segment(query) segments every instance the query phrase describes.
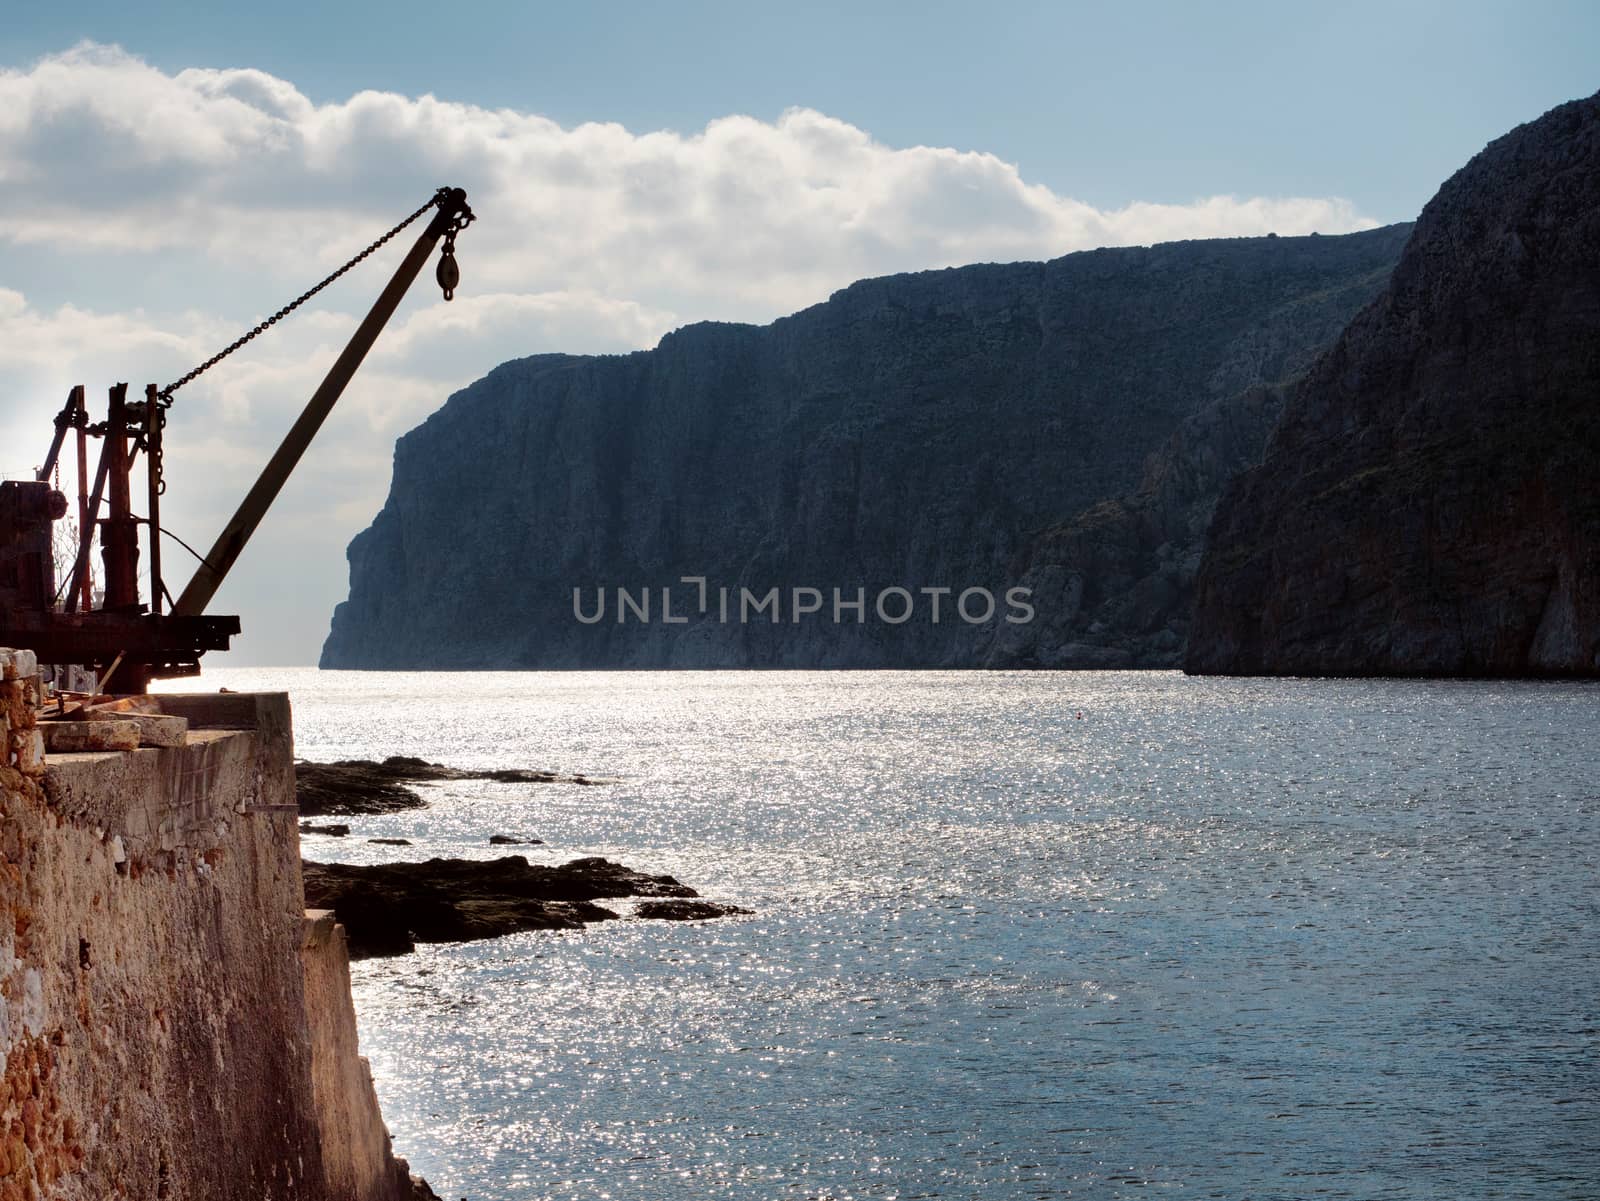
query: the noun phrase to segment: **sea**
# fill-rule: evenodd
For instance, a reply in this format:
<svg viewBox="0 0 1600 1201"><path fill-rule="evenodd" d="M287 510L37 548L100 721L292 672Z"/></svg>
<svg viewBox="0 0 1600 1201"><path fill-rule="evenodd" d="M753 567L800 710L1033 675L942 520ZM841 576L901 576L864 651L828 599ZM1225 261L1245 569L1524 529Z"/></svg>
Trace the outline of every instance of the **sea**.
<svg viewBox="0 0 1600 1201"><path fill-rule="evenodd" d="M397 1151L446 1198L646 1201L1065 1198L1600 1198L1600 689L1583 683L1190 679L1174 672L375 673L215 669L184 687L287 690L300 757L316 761L408 754L459 767L529 767L606 779L602 786L465 782L422 787L427 809L351 821L350 837L302 836L306 858L347 862L521 854L544 864L597 855L679 880L754 915L699 922L635 920L625 899L612 923L453 945L353 965L360 1035ZM490 847L498 833L543 839L536 847Z"/></svg>

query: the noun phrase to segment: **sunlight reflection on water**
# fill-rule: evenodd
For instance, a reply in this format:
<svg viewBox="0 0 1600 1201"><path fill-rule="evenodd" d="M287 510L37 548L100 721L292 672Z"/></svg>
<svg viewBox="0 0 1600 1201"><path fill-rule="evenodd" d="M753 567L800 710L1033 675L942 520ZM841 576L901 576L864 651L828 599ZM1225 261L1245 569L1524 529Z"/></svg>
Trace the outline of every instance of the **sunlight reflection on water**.
<svg viewBox="0 0 1600 1201"><path fill-rule="evenodd" d="M533 833L535 862L604 854L756 910L755 917L696 924L620 921L572 933L532 933L355 966L362 1035L398 1150L448 1198L1113 1198L1148 1192L1229 1197L1591 1197L1600 1168L1596 858L1600 692L1568 684L1195 680L1168 673L551 673L455 675L234 670L209 672L204 684L292 692L299 754L315 760L412 754L458 766L527 766L607 777L607 786L458 783L429 788L430 809L352 821L350 838L305 837L306 856L356 862L443 855L491 857L490 833ZM377 836L411 838L408 849L368 845Z"/></svg>

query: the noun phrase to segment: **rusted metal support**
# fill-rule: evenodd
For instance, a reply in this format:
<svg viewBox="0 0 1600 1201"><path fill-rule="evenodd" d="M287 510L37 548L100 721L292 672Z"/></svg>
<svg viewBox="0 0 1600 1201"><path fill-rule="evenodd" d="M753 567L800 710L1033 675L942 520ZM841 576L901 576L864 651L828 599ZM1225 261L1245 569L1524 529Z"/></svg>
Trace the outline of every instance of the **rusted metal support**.
<svg viewBox="0 0 1600 1201"><path fill-rule="evenodd" d="M37 471L35 477L35 481L45 481L49 479L58 459L67 429L75 423L76 415L83 407L83 385L77 385L70 390L68 398L63 408L54 420L55 430L49 450L43 464Z"/></svg>
<svg viewBox="0 0 1600 1201"><path fill-rule="evenodd" d="M204 612L301 457L439 241L466 208L465 192L453 188L391 279L298 418L172 608L174 616L198 616Z"/></svg>
<svg viewBox="0 0 1600 1201"><path fill-rule="evenodd" d="M0 644L15 645L24 641L43 663L108 665L118 653L158 668L161 676L194 674L193 670L182 670L184 664L194 665L206 650L229 650L231 636L239 634L239 618L226 616L154 619L147 614L120 614L97 611L42 623L30 615L7 619L0 613Z"/></svg>
<svg viewBox="0 0 1600 1201"><path fill-rule="evenodd" d="M46 481L2 481L0 485L0 607L46 612L53 605L55 590L51 535L53 522L66 514L66 499Z"/></svg>
<svg viewBox="0 0 1600 1201"><path fill-rule="evenodd" d="M77 408L75 420L77 450L79 559L83 561L84 568L81 579L74 576L68 602L68 612L75 598L86 612L92 605L92 579L88 569L88 544L92 539L92 528L89 515L87 456L87 411L84 387L78 384L72 392Z"/></svg>
<svg viewBox="0 0 1600 1201"><path fill-rule="evenodd" d="M159 617L162 609L163 584L161 570L160 513L160 497L162 489L162 433L163 417L156 384L147 384L144 414L144 442L146 458L147 492L147 510L146 515L149 551L150 611Z"/></svg>
<svg viewBox="0 0 1600 1201"><path fill-rule="evenodd" d="M137 524L131 513L131 503L128 438L127 384L119 383L111 387L106 435L106 449L109 460L109 515L102 527L102 543L105 572L105 609L135 612L139 605L137 565L138 553Z"/></svg>
<svg viewBox="0 0 1600 1201"><path fill-rule="evenodd" d="M90 589L90 563L93 532L98 522L106 482L108 477L111 457L111 446L107 442L102 444L94 485L88 503L86 517L80 532L78 553L66 599L66 612L72 615L76 610L81 596L85 613L91 608L92 595Z"/></svg>

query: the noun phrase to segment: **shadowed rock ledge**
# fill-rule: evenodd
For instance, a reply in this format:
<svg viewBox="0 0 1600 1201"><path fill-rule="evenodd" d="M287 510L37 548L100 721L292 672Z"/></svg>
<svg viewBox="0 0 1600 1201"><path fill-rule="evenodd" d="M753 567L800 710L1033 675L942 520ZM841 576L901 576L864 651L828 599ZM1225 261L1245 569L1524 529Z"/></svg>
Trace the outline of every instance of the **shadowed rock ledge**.
<svg viewBox="0 0 1600 1201"><path fill-rule="evenodd" d="M295 789L301 817L374 815L424 807L428 804L417 792L405 786L409 783L473 780L537 784L548 783L595 784L605 782L581 775L565 776L554 772L526 769L496 769L474 770L448 767L407 756L392 756L380 762L371 760L346 760L323 764L297 760L295 767Z"/></svg>
<svg viewBox="0 0 1600 1201"><path fill-rule="evenodd" d="M560 866L531 865L523 856L512 856L486 861L435 858L421 863L395 863L363 866L304 862L303 873L307 906L333 910L348 933L351 957L402 954L412 950L416 942L446 942L488 938L531 929L570 929L620 916L593 901L612 897L698 898L698 892L669 876L643 874L602 858L579 859ZM695 909L666 909L647 915L668 918L702 918L749 911L710 902L697 902Z"/></svg>

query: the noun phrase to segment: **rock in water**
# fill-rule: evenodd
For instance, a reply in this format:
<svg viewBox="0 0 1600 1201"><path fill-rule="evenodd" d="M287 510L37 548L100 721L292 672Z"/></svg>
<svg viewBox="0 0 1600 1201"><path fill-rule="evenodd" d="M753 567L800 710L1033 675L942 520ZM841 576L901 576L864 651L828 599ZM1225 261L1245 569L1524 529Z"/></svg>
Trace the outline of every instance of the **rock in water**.
<svg viewBox="0 0 1600 1201"><path fill-rule="evenodd" d="M693 899L698 893L669 876L643 874L601 858L579 859L560 866L531 865L522 855L487 861L445 859L361 866L304 862L303 873L306 906L333 910L346 928L352 958L410 952L415 942L446 942L492 937L529 929L574 928L586 923L617 918L617 913L592 903L596 898L637 896Z"/></svg>
<svg viewBox="0 0 1600 1201"><path fill-rule="evenodd" d="M1405 226L1343 236L1232 239L1093 251L1042 263L976 266L858 282L819 305L764 327L701 323L667 335L654 350L621 356L542 355L505 364L460 393L397 444L390 497L372 525L350 545L351 595L336 611L321 665L342 668L953 666L1073 659L1062 647L1089 637L1119 646L1112 634L1058 622L1048 645L997 643L995 623L967 625L947 596L937 625L925 595L916 619L891 625L871 610L883 588L988 588L998 599L1031 565L1054 566L1031 553L1040 532L1140 487L1148 459L1190 418L1248 390L1297 376L1383 285L1405 239ZM743 588L756 600L784 591L782 619L738 620ZM616 588L650 592L650 622L617 620ZM808 620L790 621L793 587L819 588L827 608ZM574 588L592 615L598 588L611 600L602 620L587 625L574 617ZM1154 547L1127 587L1164 570ZM847 605L862 588L868 611L833 610L833 588ZM706 577L707 613L681 577ZM674 586L671 621L662 618L660 588ZM718 588L729 589L731 621L723 623ZM1146 618L1159 597L1139 599L1133 615Z"/></svg>
<svg viewBox="0 0 1600 1201"><path fill-rule="evenodd" d="M751 915L753 911L735 905L701 900L659 900L642 902L635 909L634 914L637 918L676 921L687 921L704 920L725 916L740 916Z"/></svg>
<svg viewBox="0 0 1600 1201"><path fill-rule="evenodd" d="M297 804L302 817L339 815L354 816L381 814L424 807L426 803L417 793L401 782L413 777L368 760L348 760L325 764L298 761L295 766L295 783Z"/></svg>
<svg viewBox="0 0 1600 1201"><path fill-rule="evenodd" d="M416 757L392 756L380 762L369 760L346 760L329 763L296 762L296 794L301 816L372 815L425 807L427 802L409 787L408 783L484 780L506 783L570 783L591 785L603 782L582 776L562 776L553 772L525 769L458 769L428 762Z"/></svg>
<svg viewBox="0 0 1600 1201"><path fill-rule="evenodd" d="M1234 481L1218 507L1199 578L1185 668L1197 673L1528 675L1600 675L1600 281L1600 99L1599 95L1562 106L1496 140L1448 181L1426 207L1385 292L1357 318L1289 399L1263 462Z"/></svg>

